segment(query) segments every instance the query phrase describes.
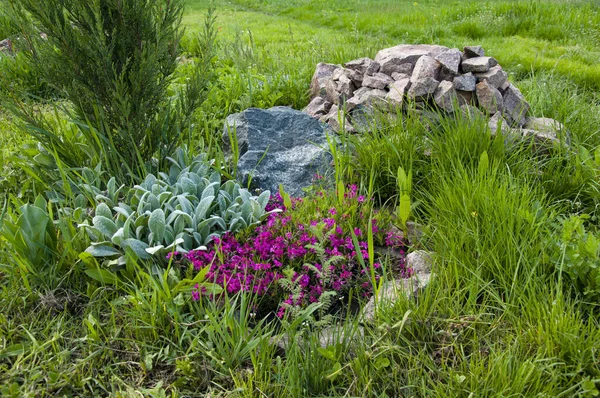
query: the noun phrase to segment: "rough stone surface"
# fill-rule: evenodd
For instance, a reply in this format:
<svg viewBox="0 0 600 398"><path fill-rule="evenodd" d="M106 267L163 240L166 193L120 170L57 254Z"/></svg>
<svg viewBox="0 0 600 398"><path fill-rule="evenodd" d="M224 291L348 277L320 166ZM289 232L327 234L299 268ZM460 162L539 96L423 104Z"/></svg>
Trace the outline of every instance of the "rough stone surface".
<svg viewBox="0 0 600 398"><path fill-rule="evenodd" d="M431 279L431 274L417 274L411 278L395 280L384 283L379 292L377 299L377 306L386 306L393 305L398 299L402 295L409 299L418 296L419 292L427 286ZM363 308L363 319L366 321L373 321L376 316L376 306L375 297L372 297L369 301Z"/></svg>
<svg viewBox="0 0 600 398"><path fill-rule="evenodd" d="M488 114L492 115L502 110L503 106L503 98L500 92L494 87L485 80L476 85L476 90L477 98L480 108L484 109Z"/></svg>
<svg viewBox="0 0 600 398"><path fill-rule="evenodd" d="M332 80L332 76L334 71L340 67L333 64L322 63L318 63L316 67L315 73L313 75L311 82L311 97L320 96L326 96L326 86L328 81Z"/></svg>
<svg viewBox="0 0 600 398"><path fill-rule="evenodd" d="M476 107L468 104L465 104L460 106L460 110L463 117L470 119L480 118L484 118L485 114L480 110Z"/></svg>
<svg viewBox="0 0 600 398"><path fill-rule="evenodd" d="M457 75L459 72L459 67L461 60L461 53L459 49L454 48L440 54L435 57L435 60L439 62L445 70L449 72L454 75Z"/></svg>
<svg viewBox="0 0 600 398"><path fill-rule="evenodd" d="M433 58L429 56L425 55L418 59L415 65L411 78L411 83L414 83L420 80L428 79L429 78L437 80L439 79L439 75L441 64Z"/></svg>
<svg viewBox="0 0 600 398"><path fill-rule="evenodd" d="M237 134L240 151L240 157L238 163L238 172L244 185L252 174L252 184L261 189L277 193L280 183L292 196L303 195L302 188L309 186L315 173L327 174L331 172L331 155L327 152L326 126L317 120L302 112L286 107L276 107L266 110L251 108L237 114L230 115L225 122L224 141L228 142L228 131L235 128Z"/></svg>
<svg viewBox="0 0 600 398"><path fill-rule="evenodd" d="M303 111L313 117L318 118L327 114L331 108L332 104L322 97L319 96L314 98L307 106Z"/></svg>
<svg viewBox="0 0 600 398"><path fill-rule="evenodd" d="M389 75L390 75L394 72L403 73L408 73L412 72L412 68L420 57L426 55L432 58L449 49L446 47L435 45L421 45L400 45L393 47L384 49L378 52L374 60L381 65L380 71ZM402 66L404 65L411 65L409 66Z"/></svg>
<svg viewBox="0 0 600 398"><path fill-rule="evenodd" d="M344 65L347 68L355 71L362 75L372 75L380 70L380 64L376 62L369 58L366 57L355 60L349 62Z"/></svg>
<svg viewBox="0 0 600 398"><path fill-rule="evenodd" d="M496 66L498 63L494 58L490 57L477 57L473 58L470 58L462 62L461 66L464 73L473 72L477 72L481 73L486 72L492 67Z"/></svg>
<svg viewBox="0 0 600 398"><path fill-rule="evenodd" d="M485 56L485 53L484 49L480 46L466 46L465 45L464 50L465 55L469 58L477 57L481 57Z"/></svg>
<svg viewBox="0 0 600 398"><path fill-rule="evenodd" d="M498 135L498 130L500 127L500 133L506 135L510 133L511 129L509 125L503 117L501 112L496 112L490 119L488 123L492 136Z"/></svg>
<svg viewBox="0 0 600 398"><path fill-rule="evenodd" d="M465 91L475 91L477 82L476 78L471 72L455 77L453 81L454 87L456 90Z"/></svg>
<svg viewBox="0 0 600 398"><path fill-rule="evenodd" d="M440 82L433 78L429 77L412 82L407 94L410 99L414 100L421 101L434 94Z"/></svg>
<svg viewBox="0 0 600 398"><path fill-rule="evenodd" d="M403 105L405 96L408 88L410 84L409 78L405 78L394 82L389 86L389 91L386 97L389 104L393 106L400 107Z"/></svg>
<svg viewBox="0 0 600 398"><path fill-rule="evenodd" d="M562 123L550 118L538 118L532 117L526 119L526 122L522 128L536 131L540 135L540 139L545 139L553 141L560 141L565 144L570 145L571 136L569 132Z"/></svg>
<svg viewBox="0 0 600 398"><path fill-rule="evenodd" d="M351 61L342 66L322 63L318 64L311 83L311 92L313 100L304 111L330 125L335 131L345 127L347 131L361 131L373 128L373 123L367 119L378 113L384 113L390 118L398 116L397 111L409 111L404 105L406 99L415 101L415 109L410 110L426 116L427 121L440 118L442 113L456 113L457 104L463 115L470 117L488 117L491 133L496 133L498 122L504 120L501 124L503 135L514 137L532 136L531 131L524 135L520 129L535 131L549 137L560 136L561 142L569 144L569 135L557 134L556 129L550 128L540 121L537 126L525 126L530 108L520 91L508 81L508 75L493 57L486 56L481 46L465 46L464 52L437 45L400 45L378 51L375 60L362 58ZM434 117L430 117L432 107L438 107ZM340 118L337 109L342 109L347 113ZM548 122L551 127L554 122ZM319 100L314 97L324 98Z"/></svg>
<svg viewBox="0 0 600 398"><path fill-rule="evenodd" d="M386 98L388 93L384 90L376 89L369 89L363 92L362 92L360 96L355 96L348 100L346 105L348 110L354 109L356 107L360 105L364 105L376 107L386 106L387 104Z"/></svg>
<svg viewBox="0 0 600 398"><path fill-rule="evenodd" d="M441 81L434 94L434 99L437 106L445 111L450 113L454 111L456 106L458 106L458 100L457 95L452 82L446 81Z"/></svg>
<svg viewBox="0 0 600 398"><path fill-rule="evenodd" d="M511 83L503 95L503 114L507 121L514 127L520 127L524 126L530 107L519 89L514 86Z"/></svg>
<svg viewBox="0 0 600 398"><path fill-rule="evenodd" d="M503 71L501 66L497 65L497 66L491 68L487 72L481 73L475 73L474 75L478 82L486 81L498 90L501 87L508 81L508 77L507 73Z"/></svg>
<svg viewBox="0 0 600 398"><path fill-rule="evenodd" d="M385 74L381 73L376 73L372 76L365 76L363 80L363 86L376 89L385 89L388 85L394 81L391 77Z"/></svg>
<svg viewBox="0 0 600 398"><path fill-rule="evenodd" d="M391 76L393 80L397 81L399 80L408 79L409 79L409 81L411 76L409 74L394 72Z"/></svg>
<svg viewBox="0 0 600 398"><path fill-rule="evenodd" d="M405 263L406 267L413 270L414 274L419 275L423 275L431 273L432 264L433 260L431 253L423 250L419 250L408 254L406 257Z"/></svg>

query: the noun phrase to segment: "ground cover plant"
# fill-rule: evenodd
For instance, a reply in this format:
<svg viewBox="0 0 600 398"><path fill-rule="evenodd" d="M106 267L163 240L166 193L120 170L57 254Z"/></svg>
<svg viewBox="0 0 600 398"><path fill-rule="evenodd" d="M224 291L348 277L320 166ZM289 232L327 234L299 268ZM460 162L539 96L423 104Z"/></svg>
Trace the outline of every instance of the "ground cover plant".
<svg viewBox="0 0 600 398"><path fill-rule="evenodd" d="M0 189L0 391L2 396L221 396L226 397L384 396L596 396L600 389L599 268L600 138L599 69L600 3L591 1L336 1L188 1L130 2L127 11L116 1L41 2L0 0L0 40L9 36L20 50L15 59L0 53ZM453 47L480 44L503 65L532 106L531 114L559 119L571 133L571 147L554 146L542 152L528 142L515 143L491 134L485 120L443 117L433 126L410 113L393 120L373 120L373 128L362 136L340 134L341 148L335 152L335 176L317 180L303 198L291 198L284 192L248 192L234 182L235 168L222 148L223 118L251 106L289 105L299 110L307 104L310 79L318 62L342 63L400 43L433 43ZM432 251L434 278L414 299L400 293L394 302L377 304L372 319L361 316L366 301L391 280L411 276L404 257L415 250ZM126 222L134 211L141 222L128 230L142 246L122 245ZM85 252L93 243L113 253L104 259ZM411 240L406 221L422 225L422 236ZM203 200L214 197L204 217L194 216ZM96 225L96 229L111 236L101 237L80 224ZM137 22L112 24L117 15ZM73 7L54 14L55 5ZM126 147L124 158L112 149ZM29 50L40 47L39 60ZM135 45L148 42L147 52Z"/></svg>

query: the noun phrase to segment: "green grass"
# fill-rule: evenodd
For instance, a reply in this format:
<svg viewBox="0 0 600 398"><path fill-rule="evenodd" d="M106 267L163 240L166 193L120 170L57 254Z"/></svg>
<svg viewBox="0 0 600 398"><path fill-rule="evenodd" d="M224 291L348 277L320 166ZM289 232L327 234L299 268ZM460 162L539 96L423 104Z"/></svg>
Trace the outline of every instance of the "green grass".
<svg viewBox="0 0 600 398"><path fill-rule="evenodd" d="M272 1L236 0L229 2L217 1L220 47L215 62L217 74L207 101L199 108L195 139L213 143L227 114L252 106L289 105L299 109L308 103L308 87L316 62L343 62L363 56L373 57L379 49L401 43L437 43L449 46L481 45L501 63L532 105L533 114L560 119L572 134L573 151L554 147L546 157L527 144L506 144L502 138L491 138L483 121L442 119L439 125L427 129L418 118L409 116L360 136L346 136L354 151L340 154L340 177L366 187L373 184L378 204L394 208L398 201L397 168L413 171L412 220L425 225L425 238L419 247L435 251L435 280L413 301L401 296L393 304L380 307L373 323L353 316L336 320L339 332L326 350L319 346L319 328L306 329L301 321L280 325L254 319L252 297L241 295L226 302L192 302L188 296L172 296L172 276L150 272L140 263L136 280L114 288L86 278L80 261L59 264L68 272L45 272L42 281L29 275L31 286L26 286L13 249L0 239L0 395L10 397L35 396L101 396L322 397L326 396L511 397L595 396L600 388L600 328L597 305L571 289L571 280L551 260L560 215L590 213L588 229L597 235L600 167L593 155L600 144L600 46L600 1L450 1L332 0L327 3L303 0ZM0 115L1 215L6 195L23 193L31 179L10 160L30 139L22 136L8 113ZM184 21L187 31L182 45L189 58L198 55L194 38L201 30L208 1L188 0ZM285 353L273 343L285 334L288 342ZM77 258L72 248L61 260ZM182 66L177 77L184 80L187 70Z"/></svg>

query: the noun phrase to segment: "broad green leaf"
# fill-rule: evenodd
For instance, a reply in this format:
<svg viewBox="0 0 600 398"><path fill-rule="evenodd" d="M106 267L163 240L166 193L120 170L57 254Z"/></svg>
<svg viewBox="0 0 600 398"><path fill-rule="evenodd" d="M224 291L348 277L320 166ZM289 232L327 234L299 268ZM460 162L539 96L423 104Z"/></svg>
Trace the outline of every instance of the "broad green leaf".
<svg viewBox="0 0 600 398"><path fill-rule="evenodd" d="M111 239L116 232L118 228L116 224L110 219L101 215L97 215L92 220L94 227L100 231L106 238Z"/></svg>
<svg viewBox="0 0 600 398"><path fill-rule="evenodd" d="M400 203L398 211L398 215L401 221L403 226L405 226L408 219L410 215L411 209L411 203L410 196L406 195L403 195L400 199Z"/></svg>
<svg viewBox="0 0 600 398"><path fill-rule="evenodd" d="M147 259L151 258L149 254L145 251L149 247L148 244L137 239L133 239L128 239L122 240L121 247L125 248L129 247L140 259Z"/></svg>
<svg viewBox="0 0 600 398"><path fill-rule="evenodd" d="M105 284L115 284L119 281L115 274L107 270L101 269L86 269L84 272L91 278Z"/></svg>
<svg viewBox="0 0 600 398"><path fill-rule="evenodd" d="M85 252L90 254L95 257L111 257L123 254L113 247L105 244L100 244L98 245L92 245L87 248Z"/></svg>
<svg viewBox="0 0 600 398"><path fill-rule="evenodd" d="M478 173L480 177L481 177L485 176L489 167L489 159L487 151L483 151L481 155L480 156L478 167Z"/></svg>
<svg viewBox="0 0 600 398"><path fill-rule="evenodd" d="M99 203L97 207L96 206L95 215L97 216L101 216L110 219L114 218L111 209L104 203Z"/></svg>
<svg viewBox="0 0 600 398"><path fill-rule="evenodd" d="M148 226L150 230L153 234L154 242L159 243L163 241L165 230L165 224L166 226L164 210L160 209L156 209L150 216L148 222Z"/></svg>

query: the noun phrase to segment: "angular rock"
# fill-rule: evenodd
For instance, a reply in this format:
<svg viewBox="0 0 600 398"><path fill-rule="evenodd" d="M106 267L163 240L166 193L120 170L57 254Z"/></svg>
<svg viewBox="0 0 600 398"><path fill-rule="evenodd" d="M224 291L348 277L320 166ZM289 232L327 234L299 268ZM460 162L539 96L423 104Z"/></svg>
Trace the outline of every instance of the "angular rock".
<svg viewBox="0 0 600 398"><path fill-rule="evenodd" d="M364 76L362 86L377 89L384 89L390 84L395 81L389 76L385 74L381 73L376 73L372 76Z"/></svg>
<svg viewBox="0 0 600 398"><path fill-rule="evenodd" d="M509 134L511 129L509 125L503 117L501 112L497 112L489 119L488 126L491 132L492 137L493 136L497 135L499 129L501 134L505 135Z"/></svg>
<svg viewBox="0 0 600 398"><path fill-rule="evenodd" d="M390 75L394 72L403 73L410 73L412 68L420 57L425 55L434 57L447 50L447 47L436 45L400 45L393 47L384 49L378 52L374 60L381 65L380 71L389 75Z"/></svg>
<svg viewBox="0 0 600 398"><path fill-rule="evenodd" d="M435 60L439 62L445 70L449 71L452 75L457 75L459 71L459 67L461 60L461 53L459 49L454 48L440 54L435 57Z"/></svg>
<svg viewBox="0 0 600 398"><path fill-rule="evenodd" d="M327 114L331 108L332 104L325 99L321 97L315 97L302 111L306 113L313 117L318 118Z"/></svg>
<svg viewBox="0 0 600 398"><path fill-rule="evenodd" d="M379 292L377 299L377 306L383 306L392 305L397 301L400 296L404 296L409 299L418 296L419 292L425 288L429 283L431 279L431 274L419 274L407 279L402 279L391 281L384 283ZM375 297L373 296L363 308L363 319L366 321L372 321L375 319L376 309Z"/></svg>
<svg viewBox="0 0 600 398"><path fill-rule="evenodd" d="M464 50L465 55L469 58L478 57L484 57L485 53L484 49L480 46L466 46L465 45Z"/></svg>
<svg viewBox="0 0 600 398"><path fill-rule="evenodd" d="M430 274L432 266L433 259L431 253L423 250L419 250L410 253L406 256L405 263L406 268L412 269L413 273L417 275L423 275Z"/></svg>
<svg viewBox="0 0 600 398"><path fill-rule="evenodd" d="M485 116L483 112L476 107L468 104L464 104L466 105L461 105L460 108L462 116L468 119L484 118Z"/></svg>
<svg viewBox="0 0 600 398"><path fill-rule="evenodd" d="M426 100L430 96L434 94L440 82L433 78L429 77L412 82L407 94L408 98L418 101Z"/></svg>
<svg viewBox="0 0 600 398"><path fill-rule="evenodd" d="M529 129L523 129L519 129L523 139L532 139L537 149L543 151L555 144L559 145L564 143L557 136L556 132L544 131L540 131Z"/></svg>
<svg viewBox="0 0 600 398"><path fill-rule="evenodd" d="M346 75L343 74L339 76L337 81L332 78L326 81L325 86L325 96L328 101L335 104L343 104L348 98L352 97L355 87L353 83Z"/></svg>
<svg viewBox="0 0 600 398"><path fill-rule="evenodd" d="M395 107L401 108L404 102L405 95L408 88L410 84L410 80L408 77L401 80L398 80L389 85L389 90L390 90L387 94L386 98L389 104Z"/></svg>
<svg viewBox="0 0 600 398"><path fill-rule="evenodd" d="M321 117L320 120L322 123L326 123L330 128L336 132L339 132L343 130L349 133L354 133L355 130L348 118L346 113L336 105L332 105L329 113Z"/></svg>
<svg viewBox="0 0 600 398"><path fill-rule="evenodd" d="M490 68L487 72L481 73L475 73L474 75L479 83L480 82L486 80L490 84L497 89L501 87L506 83L508 78L508 74L504 71L503 71L501 66L497 65L497 66Z"/></svg>
<svg viewBox="0 0 600 398"><path fill-rule="evenodd" d="M327 149L326 126L317 120L302 112L286 107L276 107L266 110L253 108L228 116L225 123L223 138L228 143L229 130L236 129L239 151L238 171L242 184L246 185L251 174L253 186L276 193L280 183L292 196L299 196L303 194L302 188L310 186L314 175L318 172L322 175L330 174L332 170L331 162L332 158Z"/></svg>
<svg viewBox="0 0 600 398"><path fill-rule="evenodd" d="M452 113L458 105L458 100L457 95L452 82L446 81L441 81L434 94L434 100L438 107L443 110L447 112Z"/></svg>
<svg viewBox="0 0 600 398"><path fill-rule="evenodd" d="M385 90L375 89L369 89L363 92L359 95L354 96L346 102L346 109L349 111L361 105L376 107L383 107L387 106L387 101L386 99L387 93Z"/></svg>
<svg viewBox="0 0 600 398"><path fill-rule="evenodd" d="M507 80L499 87L499 91L504 95L506 91L509 87L510 86L510 82Z"/></svg>
<svg viewBox="0 0 600 398"><path fill-rule="evenodd" d="M479 107L486 111L490 115L497 113L503 109L503 98L500 92L494 87L485 80L476 85L476 91Z"/></svg>
<svg viewBox="0 0 600 398"><path fill-rule="evenodd" d="M337 65L324 63L319 63L317 65L311 81L310 92L311 97L313 98L317 96L326 96L326 86L328 81L332 80L333 73L336 69L341 68Z"/></svg>
<svg viewBox="0 0 600 398"><path fill-rule="evenodd" d="M398 80L402 80L406 78L410 79L410 75L409 74L394 72L391 76L393 80L398 81Z"/></svg>
<svg viewBox="0 0 600 398"><path fill-rule="evenodd" d="M481 73L486 72L492 67L496 66L498 63L494 58L490 57L478 57L474 58L470 58L462 62L461 66L463 73L473 72L477 72Z"/></svg>
<svg viewBox="0 0 600 398"><path fill-rule="evenodd" d="M534 130L542 134L547 137L551 137L553 139L559 140L567 145L570 145L570 134L563 124L559 122L554 119L548 118L537 118L531 117L526 119L526 124L522 127L525 129Z"/></svg>
<svg viewBox="0 0 600 398"><path fill-rule="evenodd" d="M427 55L424 55L418 59L415 65L411 78L411 84L419 80L430 78L438 80L441 64L433 58Z"/></svg>
<svg viewBox="0 0 600 398"><path fill-rule="evenodd" d="M518 88L511 84L510 83L503 96L503 114L507 121L514 127L521 127L525 124L527 115L529 111L530 107L522 94Z"/></svg>
<svg viewBox="0 0 600 398"><path fill-rule="evenodd" d="M318 332L319 338L319 344L321 348L326 348L330 346L334 346L339 343L355 346L358 343L365 338L364 328L360 326L354 328L343 325L335 324L337 325L330 326L323 329Z"/></svg>
<svg viewBox="0 0 600 398"><path fill-rule="evenodd" d="M345 64L345 68L353 70L364 76L365 75L369 76L379 71L380 67L379 63L376 62L369 58L365 57L366 58L362 58L355 60L351 61Z"/></svg>
<svg viewBox="0 0 600 398"><path fill-rule="evenodd" d="M456 90L465 91L475 91L476 87L477 81L476 77L471 73L467 73L462 75L456 76L453 81L454 87Z"/></svg>

